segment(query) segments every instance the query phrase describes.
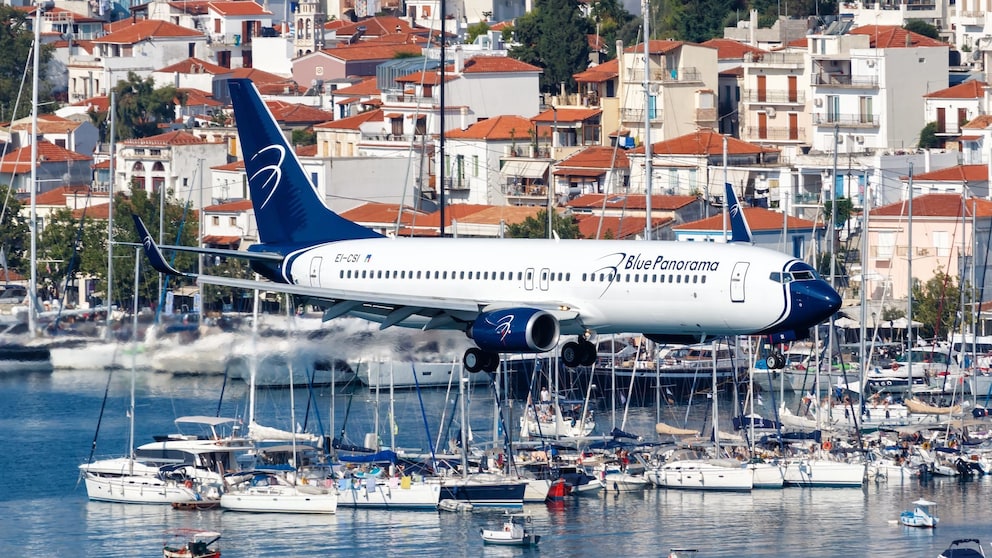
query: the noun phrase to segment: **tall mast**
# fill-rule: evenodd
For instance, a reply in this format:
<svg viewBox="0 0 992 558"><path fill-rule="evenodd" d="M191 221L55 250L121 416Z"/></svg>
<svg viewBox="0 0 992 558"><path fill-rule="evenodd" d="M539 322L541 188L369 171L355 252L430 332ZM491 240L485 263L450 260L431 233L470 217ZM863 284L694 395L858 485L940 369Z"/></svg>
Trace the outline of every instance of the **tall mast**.
<svg viewBox="0 0 992 558"><path fill-rule="evenodd" d="M30 185L30 274L28 299L29 303L29 310L28 315L30 336L36 336L38 306L37 293L37 211L36 202L38 183L37 169L38 165L38 98L40 63L40 30L42 13L45 6L39 2L36 6L33 23L34 38L33 47L32 102L31 125L31 162Z"/></svg>

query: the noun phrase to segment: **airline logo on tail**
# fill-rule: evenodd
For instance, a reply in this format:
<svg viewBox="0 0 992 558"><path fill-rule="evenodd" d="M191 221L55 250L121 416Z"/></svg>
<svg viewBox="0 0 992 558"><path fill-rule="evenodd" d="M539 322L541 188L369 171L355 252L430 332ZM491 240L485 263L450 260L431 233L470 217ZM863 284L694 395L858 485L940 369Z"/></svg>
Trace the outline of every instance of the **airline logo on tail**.
<svg viewBox="0 0 992 558"><path fill-rule="evenodd" d="M273 150L277 152L277 160L272 164L262 165L249 177L249 181L256 184L261 191L269 191L260 205L261 208L265 208L276 192L282 180L282 164L286 157L285 149L280 145L271 145L262 149L250 158L254 161L268 152ZM269 175L262 180L257 181L257 178L264 173Z"/></svg>

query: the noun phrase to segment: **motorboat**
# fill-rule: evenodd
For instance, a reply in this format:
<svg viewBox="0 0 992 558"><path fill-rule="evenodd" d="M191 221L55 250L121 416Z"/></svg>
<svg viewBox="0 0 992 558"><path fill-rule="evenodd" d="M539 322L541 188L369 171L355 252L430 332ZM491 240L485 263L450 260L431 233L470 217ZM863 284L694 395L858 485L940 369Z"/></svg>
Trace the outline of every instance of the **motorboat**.
<svg viewBox="0 0 992 558"><path fill-rule="evenodd" d="M660 487L678 489L721 491L752 491L754 473L741 463L734 460L718 459L677 459L664 463L659 467L648 471L646 475L649 481Z"/></svg>
<svg viewBox="0 0 992 558"><path fill-rule="evenodd" d="M625 472L613 471L615 472L607 472L601 481L606 492L612 492L616 493L641 491L647 488L650 484L649 480L643 475L636 475Z"/></svg>
<svg viewBox="0 0 992 558"><path fill-rule="evenodd" d="M228 477L234 480L232 487L220 497L221 508L228 511L267 513L290 513L331 514L336 513L338 498L332 488L306 483L296 483L280 471L260 470L243 473L237 473Z"/></svg>
<svg viewBox="0 0 992 558"><path fill-rule="evenodd" d="M979 539L970 538L968 539L958 539L951 542L950 546L938 555L938 558L985 558L986 554L979 540Z"/></svg>
<svg viewBox="0 0 992 558"><path fill-rule="evenodd" d="M502 528L498 530L479 529L484 543L488 544L510 546L536 546L542 536L534 534L531 528L532 518L529 514L522 513L506 514Z"/></svg>
<svg viewBox="0 0 992 558"><path fill-rule="evenodd" d="M900 523L905 526L923 528L935 528L940 520L936 514L936 502L929 501L922 498L913 502L914 509L905 511L900 514Z"/></svg>
<svg viewBox="0 0 992 558"><path fill-rule="evenodd" d="M437 482L416 481L410 476L380 478L371 474L364 477L351 477L337 480L338 506L348 508L414 509L435 510L439 505L441 493L441 484Z"/></svg>
<svg viewBox="0 0 992 558"><path fill-rule="evenodd" d="M218 558L222 555L217 544L222 535L218 532L183 529L171 533L171 540L166 542L163 547L163 558Z"/></svg>
<svg viewBox="0 0 992 558"><path fill-rule="evenodd" d="M563 414L561 406L562 402L547 402L529 404L520 418L520 439L537 438L575 438L589 436L595 428L596 423L591 411L587 411L580 420L579 415L582 415L582 406L581 402L567 411L567 416Z"/></svg>

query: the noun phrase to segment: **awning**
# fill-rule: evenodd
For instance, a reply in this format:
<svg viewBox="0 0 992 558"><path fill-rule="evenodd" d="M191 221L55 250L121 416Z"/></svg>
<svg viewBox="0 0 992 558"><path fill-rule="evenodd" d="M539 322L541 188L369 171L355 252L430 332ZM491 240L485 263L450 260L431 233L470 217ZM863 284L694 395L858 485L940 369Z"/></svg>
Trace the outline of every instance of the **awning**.
<svg viewBox="0 0 992 558"><path fill-rule="evenodd" d="M404 116L400 113L389 113L382 115L385 117L383 118L392 119L397 118L401 118Z"/></svg>
<svg viewBox="0 0 992 558"><path fill-rule="evenodd" d="M554 171L553 174L557 176L576 177L582 177L597 178L605 175L606 171L602 169L584 168L586 169L559 169Z"/></svg>
<svg viewBox="0 0 992 558"><path fill-rule="evenodd" d="M549 163L540 161L509 161L505 163L500 172L505 176L509 176L529 178L540 178L544 176L548 169Z"/></svg>

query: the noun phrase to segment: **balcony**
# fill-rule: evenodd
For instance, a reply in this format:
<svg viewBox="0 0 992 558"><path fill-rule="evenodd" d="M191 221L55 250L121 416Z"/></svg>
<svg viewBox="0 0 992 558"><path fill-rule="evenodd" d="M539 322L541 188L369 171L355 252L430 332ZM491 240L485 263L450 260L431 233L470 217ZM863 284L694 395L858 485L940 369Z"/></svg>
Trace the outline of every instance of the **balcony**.
<svg viewBox="0 0 992 558"><path fill-rule="evenodd" d="M878 89L878 77L874 75L854 75L835 73L817 73L812 75L812 85L817 86L824 86L839 87L857 89Z"/></svg>
<svg viewBox="0 0 992 558"><path fill-rule="evenodd" d="M760 142L766 140L781 142L798 142L803 140L806 136L806 132L805 128L771 127L766 127L763 132L757 128L751 128L746 131L748 141Z"/></svg>
<svg viewBox="0 0 992 558"><path fill-rule="evenodd" d="M800 105L805 104L805 91L769 90L762 92L754 90L744 90L744 101L748 103L752 103L775 104L779 105L788 104L795 104Z"/></svg>
<svg viewBox="0 0 992 558"><path fill-rule="evenodd" d="M646 110L642 108L643 109L621 108L621 122L645 122ZM663 120L662 115L662 110L658 109L655 109L652 121L659 122Z"/></svg>
<svg viewBox="0 0 992 558"><path fill-rule="evenodd" d="M813 124L819 126L832 126L836 125L847 128L877 128L879 125L879 117L876 115L854 114L831 114L824 112L817 112L813 114Z"/></svg>
<svg viewBox="0 0 992 558"><path fill-rule="evenodd" d="M651 68L650 73L650 82L655 83L697 83L702 82L701 72L694 67L682 67L684 68L662 69ZM629 83L644 83L644 68L631 70L628 80Z"/></svg>

